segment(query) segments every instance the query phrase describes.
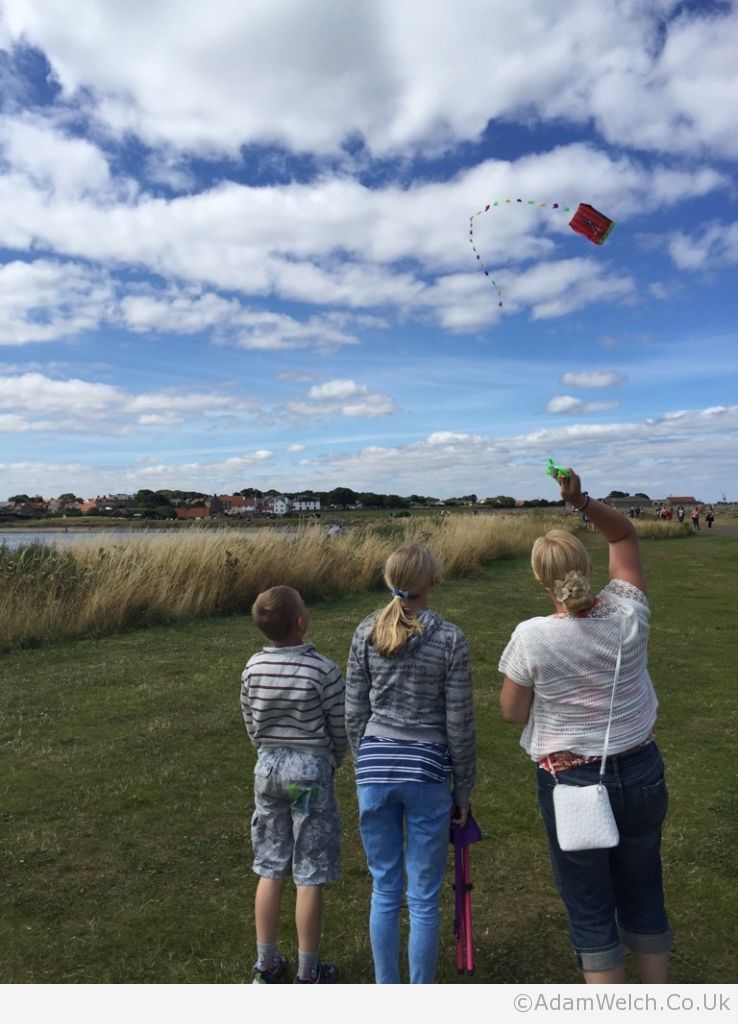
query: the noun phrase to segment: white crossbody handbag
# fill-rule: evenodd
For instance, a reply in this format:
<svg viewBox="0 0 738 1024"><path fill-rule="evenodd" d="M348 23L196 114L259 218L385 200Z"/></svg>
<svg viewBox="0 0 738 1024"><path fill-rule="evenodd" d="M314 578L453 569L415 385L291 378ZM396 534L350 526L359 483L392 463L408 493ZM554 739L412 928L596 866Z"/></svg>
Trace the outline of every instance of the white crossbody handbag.
<svg viewBox="0 0 738 1024"><path fill-rule="evenodd" d="M618 845L620 837L611 806L608 792L603 782L612 720L615 693L620 673L623 637L623 623L620 619L620 638L599 778L598 783L580 786L561 783L554 771L555 785L553 792L553 803L558 843L562 851L567 852L612 848Z"/></svg>

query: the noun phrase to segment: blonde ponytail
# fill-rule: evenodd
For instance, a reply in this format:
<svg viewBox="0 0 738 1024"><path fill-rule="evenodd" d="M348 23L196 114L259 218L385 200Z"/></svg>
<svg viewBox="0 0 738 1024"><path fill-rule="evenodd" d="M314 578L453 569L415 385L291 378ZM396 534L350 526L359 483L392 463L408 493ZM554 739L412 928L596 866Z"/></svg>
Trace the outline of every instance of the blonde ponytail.
<svg viewBox="0 0 738 1024"><path fill-rule="evenodd" d="M401 650L411 636L422 634L422 626L414 612L405 607L404 601L417 596L430 588L441 578L441 565L428 549L418 544L407 542L390 555L385 565L384 580L393 593L392 599L379 614L370 636L370 641L380 655L389 657Z"/></svg>

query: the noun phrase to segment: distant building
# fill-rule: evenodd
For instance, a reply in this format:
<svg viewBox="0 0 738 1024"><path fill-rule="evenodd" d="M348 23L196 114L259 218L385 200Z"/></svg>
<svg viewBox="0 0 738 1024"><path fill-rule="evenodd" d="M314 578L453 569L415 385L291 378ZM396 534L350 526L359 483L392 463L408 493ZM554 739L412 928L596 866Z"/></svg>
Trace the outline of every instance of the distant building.
<svg viewBox="0 0 738 1024"><path fill-rule="evenodd" d="M267 509L277 516L285 516L291 509L291 504L289 499L283 495L282 495L268 499L267 504Z"/></svg>
<svg viewBox="0 0 738 1024"><path fill-rule="evenodd" d="M668 507L693 506L700 503L692 496L668 496L662 503Z"/></svg>
<svg viewBox="0 0 738 1024"><path fill-rule="evenodd" d="M219 495L218 497L225 515L234 516L253 515L264 511L264 499L252 497L245 497L241 495Z"/></svg>
<svg viewBox="0 0 738 1024"><path fill-rule="evenodd" d="M293 511L319 511L321 507L320 499L311 496L301 495L292 500L292 505Z"/></svg>
<svg viewBox="0 0 738 1024"><path fill-rule="evenodd" d="M177 521L191 521L204 519L209 517L210 513L209 509L203 505L199 507L179 507L175 509L175 514Z"/></svg>

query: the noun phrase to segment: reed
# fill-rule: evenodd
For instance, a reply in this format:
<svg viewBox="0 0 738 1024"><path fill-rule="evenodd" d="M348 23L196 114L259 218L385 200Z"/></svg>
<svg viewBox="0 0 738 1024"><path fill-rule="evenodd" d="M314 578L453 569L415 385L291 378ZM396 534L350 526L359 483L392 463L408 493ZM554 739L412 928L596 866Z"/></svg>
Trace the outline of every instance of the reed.
<svg viewBox="0 0 738 1024"><path fill-rule="evenodd" d="M35 544L13 552L0 545L0 649L7 650L81 636L100 636L136 626L193 619L246 611L260 591L277 584L294 586L309 603L380 587L384 562L393 549L408 539L426 544L440 559L449 578L472 576L491 560L526 554L536 537L555 524L578 528L576 521L552 514L498 515L463 515L435 520L420 517L351 529L329 536L323 526L309 525L292 532L271 528L237 535L232 531L193 530L169 535L132 537L123 542L82 539L67 550ZM656 523L648 525L648 536L679 535L683 530L678 524Z"/></svg>

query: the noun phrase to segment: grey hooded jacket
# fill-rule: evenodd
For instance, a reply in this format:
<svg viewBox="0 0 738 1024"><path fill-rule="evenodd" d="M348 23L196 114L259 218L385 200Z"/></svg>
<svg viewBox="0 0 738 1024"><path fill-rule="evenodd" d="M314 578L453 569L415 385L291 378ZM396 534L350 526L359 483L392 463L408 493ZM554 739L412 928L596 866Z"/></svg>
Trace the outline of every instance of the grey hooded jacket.
<svg viewBox="0 0 738 1024"><path fill-rule="evenodd" d="M357 628L352 641L346 676L346 730L352 754L356 759L360 739L365 735L447 744L453 767L453 800L457 806L467 806L475 779L476 761L472 683L467 642L462 631L429 609L417 615L423 629L422 635L412 636L401 650L391 657L381 656L369 641L377 613L365 619Z"/></svg>

